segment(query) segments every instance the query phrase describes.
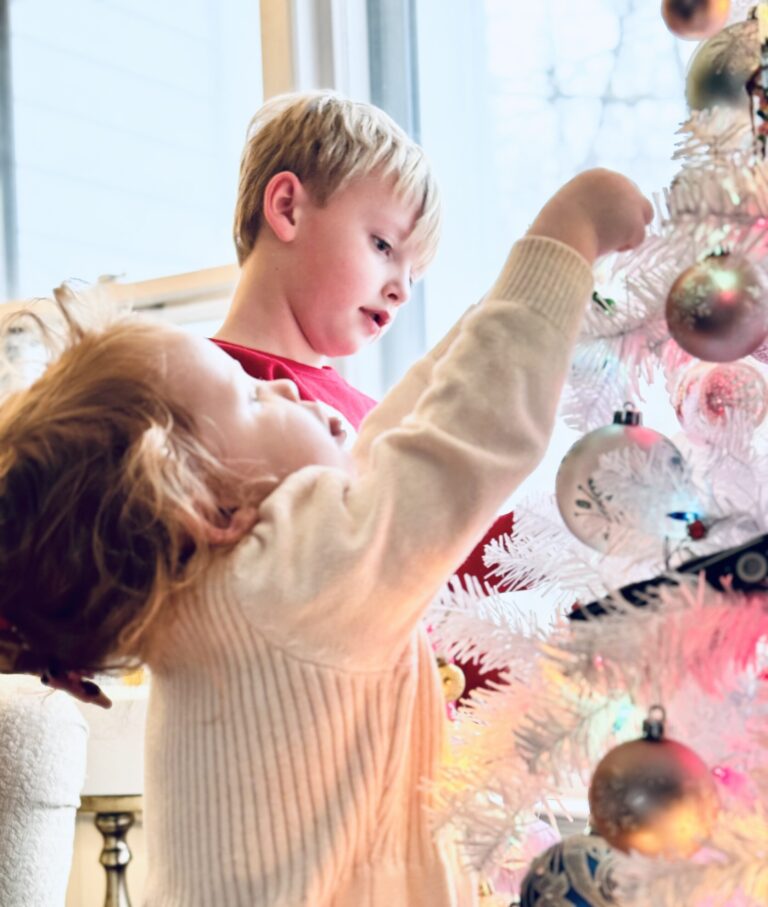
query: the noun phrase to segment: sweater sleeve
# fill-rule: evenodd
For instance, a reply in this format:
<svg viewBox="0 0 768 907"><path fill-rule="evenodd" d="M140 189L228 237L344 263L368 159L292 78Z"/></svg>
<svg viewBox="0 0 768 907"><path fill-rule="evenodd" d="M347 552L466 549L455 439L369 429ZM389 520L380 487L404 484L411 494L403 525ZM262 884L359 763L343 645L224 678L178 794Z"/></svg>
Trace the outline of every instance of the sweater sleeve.
<svg viewBox="0 0 768 907"><path fill-rule="evenodd" d="M528 238L516 245L489 296L466 316L446 343L419 363L366 420L356 452L357 474L352 477L314 466L291 475L266 501L249 545L238 548L239 574L248 588L248 609L261 631L302 656L355 669L382 669L398 656L433 595L490 524L499 506L541 459L550 434L571 351L591 285L591 272L581 257L570 248L549 240ZM393 412L400 420L391 426Z"/></svg>

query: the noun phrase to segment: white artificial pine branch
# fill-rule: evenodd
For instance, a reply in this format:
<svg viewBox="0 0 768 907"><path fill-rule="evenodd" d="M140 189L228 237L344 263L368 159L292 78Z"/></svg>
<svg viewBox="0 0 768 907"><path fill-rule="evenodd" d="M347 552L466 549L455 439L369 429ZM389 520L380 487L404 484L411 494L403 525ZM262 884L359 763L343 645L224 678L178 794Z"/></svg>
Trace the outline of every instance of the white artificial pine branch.
<svg viewBox="0 0 768 907"><path fill-rule="evenodd" d="M531 653L542 636L532 616L525 616L508 600L466 577L463 584L456 578L444 589L433 605L428 618L431 629L431 639L436 650L445 657L458 659L463 662L476 661L484 670L507 669L520 673L531 660Z"/></svg>
<svg viewBox="0 0 768 907"><path fill-rule="evenodd" d="M619 863L617 901L627 907L676 907L705 904L709 907L763 907L768 901L768 817L762 804L756 803L749 812L722 814L704 851L694 860L677 860L649 859L634 855Z"/></svg>
<svg viewBox="0 0 768 907"><path fill-rule="evenodd" d="M599 566L601 555L580 542L568 531L559 514L552 496L537 495L519 504L515 510L514 533L498 537L485 547L484 561L489 570L489 577L496 578L502 587L524 588L535 587L543 594L551 594L560 605L567 607L577 600L585 600L605 591L599 580Z"/></svg>

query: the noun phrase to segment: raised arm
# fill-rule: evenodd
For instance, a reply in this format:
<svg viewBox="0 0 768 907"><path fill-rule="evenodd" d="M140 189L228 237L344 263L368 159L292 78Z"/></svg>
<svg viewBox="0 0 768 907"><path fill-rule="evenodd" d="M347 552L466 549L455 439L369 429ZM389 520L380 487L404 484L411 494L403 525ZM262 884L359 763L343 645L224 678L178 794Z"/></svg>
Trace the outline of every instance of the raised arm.
<svg viewBox="0 0 768 907"><path fill-rule="evenodd" d="M369 418L357 477L351 480L329 470L306 470L291 477L266 501L255 535L261 548L260 583L269 587L268 605L279 613L285 643L355 667L382 667L400 650L435 592L490 524L498 507L538 462L546 448L573 344L593 281L585 255L607 250L597 227L585 238L589 219L578 204L594 205L589 180L566 206L574 209L572 242L547 236L547 219L537 221L541 229L514 246L495 285L481 304L468 313L440 356L432 356L393 391L392 410L416 399L397 426L377 431L376 414ZM628 182L612 174L597 181L621 180L612 207L621 214L601 213L600 217L616 216L617 225L608 241L618 246L640 240L648 213L641 196ZM552 231L562 230L563 212L552 211ZM269 632L268 614L259 613L260 624ZM415 374L421 386L408 387Z"/></svg>

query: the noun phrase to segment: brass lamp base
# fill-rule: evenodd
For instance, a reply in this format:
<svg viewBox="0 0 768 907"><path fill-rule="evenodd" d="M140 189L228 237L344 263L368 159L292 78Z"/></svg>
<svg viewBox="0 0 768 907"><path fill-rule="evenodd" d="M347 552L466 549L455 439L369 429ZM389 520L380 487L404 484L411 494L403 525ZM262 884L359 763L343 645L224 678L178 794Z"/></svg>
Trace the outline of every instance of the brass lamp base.
<svg viewBox="0 0 768 907"><path fill-rule="evenodd" d="M143 804L141 795L128 796L82 796L81 801L80 812L95 813L95 824L104 839L104 845L100 855L100 861L106 872L107 880L105 903L104 907L131 907L126 881L126 871L132 857L126 838L128 832L135 822L136 815L142 811Z"/></svg>

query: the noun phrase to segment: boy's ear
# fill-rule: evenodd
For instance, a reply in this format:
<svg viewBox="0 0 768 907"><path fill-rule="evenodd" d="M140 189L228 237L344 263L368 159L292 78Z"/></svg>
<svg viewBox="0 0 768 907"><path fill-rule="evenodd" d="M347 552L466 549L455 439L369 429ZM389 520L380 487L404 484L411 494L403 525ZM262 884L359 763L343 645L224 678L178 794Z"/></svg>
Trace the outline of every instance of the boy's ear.
<svg viewBox="0 0 768 907"><path fill-rule="evenodd" d="M228 517L225 525L215 525L209 522L206 523L205 536L210 545L214 547L224 546L237 543L251 530L257 521L258 511L256 507L247 506L239 508L231 513Z"/></svg>
<svg viewBox="0 0 768 907"><path fill-rule="evenodd" d="M263 207L263 213L264 219L278 238L284 242L291 242L295 235L297 223L301 208L308 199L308 195L300 179L292 171L282 171L272 176L264 190Z"/></svg>

